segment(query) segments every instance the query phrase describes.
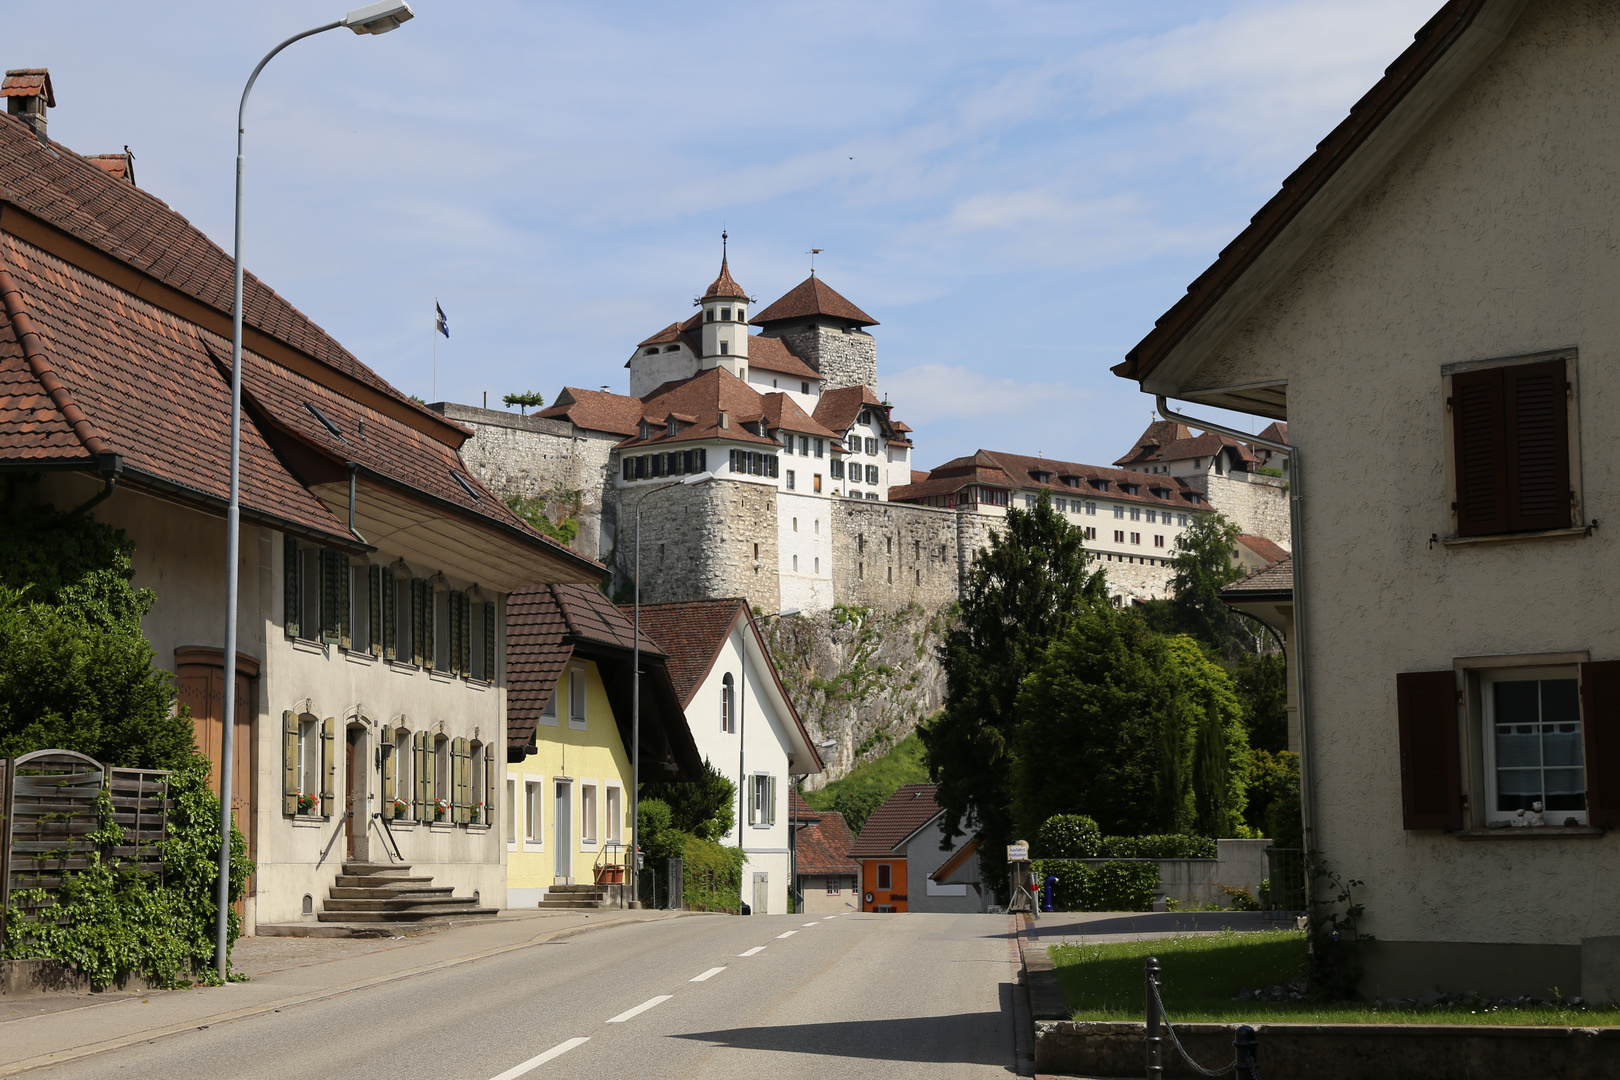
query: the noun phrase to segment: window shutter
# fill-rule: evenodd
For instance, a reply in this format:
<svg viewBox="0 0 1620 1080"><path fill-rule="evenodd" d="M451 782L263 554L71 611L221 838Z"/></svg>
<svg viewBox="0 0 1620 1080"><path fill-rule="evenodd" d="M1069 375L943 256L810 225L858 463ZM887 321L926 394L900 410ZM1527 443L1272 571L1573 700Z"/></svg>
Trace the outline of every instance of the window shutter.
<svg viewBox="0 0 1620 1080"><path fill-rule="evenodd" d="M283 814L296 815L298 794L299 722L297 714L291 711L285 711L283 715Z"/></svg>
<svg viewBox="0 0 1620 1080"><path fill-rule="evenodd" d="M370 564L367 569L369 633L368 638L368 646L370 654L377 657L383 656L382 627L382 567Z"/></svg>
<svg viewBox="0 0 1620 1080"><path fill-rule="evenodd" d="M1620 661L1583 663L1581 669L1586 788L1588 824L1611 828L1620 826Z"/></svg>
<svg viewBox="0 0 1620 1080"><path fill-rule="evenodd" d="M484 765L485 791L482 796L485 807L484 819L487 824L494 825L497 811L500 777L496 768L496 761L493 744L486 744L482 749Z"/></svg>
<svg viewBox="0 0 1620 1080"><path fill-rule="evenodd" d="M431 582L424 580L420 582L422 595L421 608L422 615L420 632L421 642L421 666L430 670L435 667L436 657L436 591Z"/></svg>
<svg viewBox="0 0 1620 1080"><path fill-rule="evenodd" d="M1569 482L1567 382L1563 358L1534 364L1513 365L1502 369L1507 457L1507 490L1511 529L1523 531L1569 528L1571 495Z"/></svg>
<svg viewBox="0 0 1620 1080"><path fill-rule="evenodd" d="M1507 490L1507 443L1502 403L1503 389L1501 368L1455 374L1452 379L1452 411L1458 535L1467 536L1504 532L1509 528Z"/></svg>
<svg viewBox="0 0 1620 1080"><path fill-rule="evenodd" d="M447 621L448 639L447 643L448 659L448 666L451 673L459 675L461 671L461 611L458 592L452 591L446 594L447 604Z"/></svg>
<svg viewBox="0 0 1620 1080"><path fill-rule="evenodd" d="M334 560L334 572L337 578L339 595L338 606L339 641L343 649L353 649L353 635L352 631L354 567L339 553Z"/></svg>
<svg viewBox="0 0 1620 1080"><path fill-rule="evenodd" d="M429 775L429 767L426 757L425 747L427 744L428 732L420 731L413 735L412 743L414 787L412 799L415 819L420 822L431 821L427 795Z"/></svg>
<svg viewBox="0 0 1620 1080"><path fill-rule="evenodd" d="M321 739L321 812L323 817L332 817L335 797L335 776L336 766L335 743L335 718L329 717L322 720Z"/></svg>
<svg viewBox="0 0 1620 1080"><path fill-rule="evenodd" d="M466 823L468 818L468 775L470 762L466 740L458 737L451 741L451 820L458 824Z"/></svg>
<svg viewBox="0 0 1620 1080"><path fill-rule="evenodd" d="M472 642L471 633L472 607L470 597L465 591L458 595L458 603L460 615L460 629L459 642L460 664L459 674L463 677L471 677L473 673L472 667L471 646Z"/></svg>
<svg viewBox="0 0 1620 1080"><path fill-rule="evenodd" d="M392 570L386 567L378 567L381 598L381 627L380 632L383 658L389 660L398 660L397 588Z"/></svg>
<svg viewBox="0 0 1620 1080"><path fill-rule="evenodd" d="M300 632L300 600L301 596L300 577L301 563L297 543L292 537L284 535L284 625L286 637L297 638Z"/></svg>
<svg viewBox="0 0 1620 1080"><path fill-rule="evenodd" d="M491 683L496 682L496 657L497 653L496 626L496 616L497 600L493 597L483 605L484 631L484 648L482 678Z"/></svg>
<svg viewBox="0 0 1620 1080"><path fill-rule="evenodd" d="M379 736L383 752L381 756L382 764L382 787L384 796L382 812L384 820L392 820L394 816L394 800L397 796L396 778L397 774L395 758L396 750L396 733L394 729L383 728Z"/></svg>
<svg viewBox="0 0 1620 1080"><path fill-rule="evenodd" d="M697 467L696 471L700 473L707 471L706 460L706 448L700 448L696 451L697 459Z"/></svg>
<svg viewBox="0 0 1620 1080"><path fill-rule="evenodd" d="M777 777L773 775L768 778L768 813L767 824L775 826L777 819Z"/></svg>
<svg viewBox="0 0 1620 1080"><path fill-rule="evenodd" d="M1422 672L1406 672L1397 674L1397 690L1404 829L1412 830L1455 830L1463 827L1456 678L1452 670Z"/></svg>

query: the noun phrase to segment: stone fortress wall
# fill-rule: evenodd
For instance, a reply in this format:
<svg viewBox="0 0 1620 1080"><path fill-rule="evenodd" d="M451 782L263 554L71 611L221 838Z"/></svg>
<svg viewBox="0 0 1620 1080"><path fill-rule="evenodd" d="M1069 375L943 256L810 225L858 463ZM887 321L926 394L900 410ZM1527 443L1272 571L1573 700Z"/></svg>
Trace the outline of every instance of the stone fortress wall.
<svg viewBox="0 0 1620 1080"><path fill-rule="evenodd" d="M960 522L966 515L950 510L880 501L841 499L832 502L834 599L840 604L894 611L913 603L931 612L956 600L959 595L958 555Z"/></svg>
<svg viewBox="0 0 1620 1080"><path fill-rule="evenodd" d="M1187 482L1205 493L1214 509L1239 527L1240 533L1269 539L1287 549L1291 546L1290 511L1287 481L1283 478L1252 474L1186 476Z"/></svg>
<svg viewBox="0 0 1620 1080"><path fill-rule="evenodd" d="M822 392L863 385L877 391L877 368L874 338L861 329L842 329L819 325L806 325L773 332L771 336L780 337L812 368L819 372L823 381Z"/></svg>

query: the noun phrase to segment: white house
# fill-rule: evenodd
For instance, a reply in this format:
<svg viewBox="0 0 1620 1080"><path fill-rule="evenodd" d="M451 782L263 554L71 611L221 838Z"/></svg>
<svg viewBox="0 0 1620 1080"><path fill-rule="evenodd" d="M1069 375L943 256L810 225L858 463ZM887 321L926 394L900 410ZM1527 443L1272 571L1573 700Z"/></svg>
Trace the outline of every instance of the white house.
<svg viewBox="0 0 1620 1080"><path fill-rule="evenodd" d="M737 786L739 806L736 824L721 842L742 847L747 856L743 900L758 914L787 912L790 886L792 831L789 797L795 778L822 772L823 763L782 684L748 603L737 598L641 606L641 631L667 654L666 665L700 754Z"/></svg>

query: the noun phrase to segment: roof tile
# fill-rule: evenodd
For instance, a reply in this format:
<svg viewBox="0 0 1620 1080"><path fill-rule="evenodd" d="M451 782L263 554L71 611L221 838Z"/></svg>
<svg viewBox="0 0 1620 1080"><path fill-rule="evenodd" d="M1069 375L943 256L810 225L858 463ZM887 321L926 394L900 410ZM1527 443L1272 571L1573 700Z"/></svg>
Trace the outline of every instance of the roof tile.
<svg viewBox="0 0 1620 1080"><path fill-rule="evenodd" d="M902 786L867 818L850 852L854 858L881 858L893 854L900 843L916 832L942 811L935 798L938 784L914 784Z"/></svg>

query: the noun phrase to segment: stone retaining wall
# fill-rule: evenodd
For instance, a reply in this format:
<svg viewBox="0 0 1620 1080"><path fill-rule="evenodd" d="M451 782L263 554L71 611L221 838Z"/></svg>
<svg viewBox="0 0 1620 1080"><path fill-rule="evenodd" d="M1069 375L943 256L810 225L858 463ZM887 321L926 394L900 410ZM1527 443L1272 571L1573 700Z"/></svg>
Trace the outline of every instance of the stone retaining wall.
<svg viewBox="0 0 1620 1080"><path fill-rule="evenodd" d="M849 606L871 607L890 612L912 604L931 612L958 598L958 517L950 510L888 502L847 499L832 502L832 571L835 602Z"/></svg>

